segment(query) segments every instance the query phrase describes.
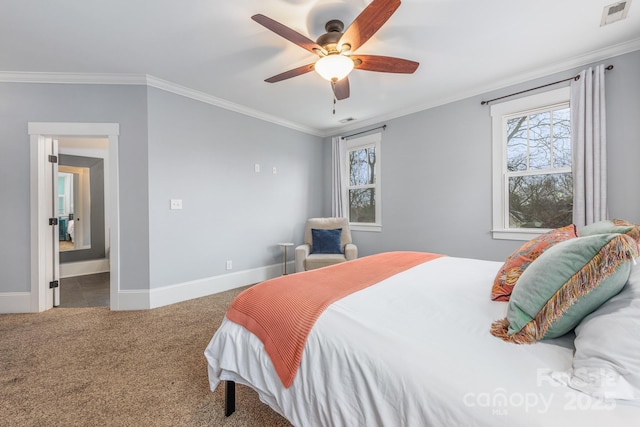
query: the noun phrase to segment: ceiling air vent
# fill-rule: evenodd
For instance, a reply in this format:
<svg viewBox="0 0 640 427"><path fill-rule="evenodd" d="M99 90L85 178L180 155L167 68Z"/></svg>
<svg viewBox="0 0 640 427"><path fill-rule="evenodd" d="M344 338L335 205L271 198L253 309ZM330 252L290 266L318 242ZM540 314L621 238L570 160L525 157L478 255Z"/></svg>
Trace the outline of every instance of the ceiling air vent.
<svg viewBox="0 0 640 427"><path fill-rule="evenodd" d="M625 0L605 6L602 16L601 21L601 26L603 26L626 18L627 17L631 2L631 0Z"/></svg>
<svg viewBox="0 0 640 427"><path fill-rule="evenodd" d="M348 117L348 118L343 119L338 122L342 123L346 123L356 120L356 119L352 117Z"/></svg>

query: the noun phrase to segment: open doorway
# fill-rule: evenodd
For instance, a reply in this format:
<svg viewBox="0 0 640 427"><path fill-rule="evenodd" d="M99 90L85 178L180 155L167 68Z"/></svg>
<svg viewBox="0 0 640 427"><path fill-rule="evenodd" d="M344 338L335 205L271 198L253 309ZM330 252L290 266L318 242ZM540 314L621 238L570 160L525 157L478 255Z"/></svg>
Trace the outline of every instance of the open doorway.
<svg viewBox="0 0 640 427"><path fill-rule="evenodd" d="M109 155L107 138L67 137L55 137L58 143L58 182L54 186L57 208L60 274L59 285L60 300L58 305L65 308L76 307L110 306L109 239L107 233L109 229Z"/></svg>
<svg viewBox="0 0 640 427"><path fill-rule="evenodd" d="M29 123L31 151L31 263L32 267L31 292L31 311L43 311L57 305L60 297L60 281L65 277L75 277L90 274L107 274L109 301L110 309L118 309L119 272L118 173L118 145L119 125L110 123ZM59 158L64 156L101 159L105 176L103 186L103 216L94 219L90 212L98 209L88 204L80 211L82 216L76 213L77 204L86 203L71 192L52 203L53 184L71 187L73 180L82 181L81 176L74 177L72 168L69 176L58 183ZM74 250L59 252L60 238L78 239L77 230L83 226L82 242ZM103 256L83 259L83 255L95 250L102 251ZM102 226L102 232L94 230L95 225ZM69 225L72 220L74 229L69 234ZM60 229L61 222L65 222L64 229ZM52 154L51 147L56 147L56 152ZM75 192L83 192L79 186ZM58 154L59 144L63 149ZM83 167L76 164L69 167ZM74 198L73 204L69 198ZM89 226L84 223L92 222Z"/></svg>

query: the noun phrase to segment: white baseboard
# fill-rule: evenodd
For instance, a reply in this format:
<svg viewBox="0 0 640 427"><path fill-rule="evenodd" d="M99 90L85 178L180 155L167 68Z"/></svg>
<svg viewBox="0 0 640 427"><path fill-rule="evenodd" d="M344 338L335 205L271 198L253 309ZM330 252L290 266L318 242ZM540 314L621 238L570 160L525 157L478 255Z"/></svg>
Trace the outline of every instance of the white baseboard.
<svg viewBox="0 0 640 427"><path fill-rule="evenodd" d="M119 290L117 310L142 310L156 308L229 290L257 283L281 275L283 268L282 263L268 266L221 275L148 290ZM288 269L293 266L293 261L287 264Z"/></svg>
<svg viewBox="0 0 640 427"><path fill-rule="evenodd" d="M65 278L91 274L101 273L110 271L109 258L104 258L102 259L73 262L60 264L60 278Z"/></svg>
<svg viewBox="0 0 640 427"><path fill-rule="evenodd" d="M136 290L118 290L115 310L147 310L206 296L249 285L280 276L284 270L282 264L268 266L176 284L159 288ZM31 313L31 292L8 292L0 294L0 314L17 313ZM75 272L86 271L90 268L97 268L90 266L75 266L71 271ZM77 263L70 263L64 265L79 264L99 264L99 262L88 261ZM293 271L294 263L288 261L287 266L288 271ZM76 275L89 274L93 273L78 273L63 277L72 277ZM109 271L107 259L107 267L105 271Z"/></svg>
<svg viewBox="0 0 640 427"><path fill-rule="evenodd" d="M31 292L8 292L6 293L0 293L0 314L19 313L26 313L31 312Z"/></svg>

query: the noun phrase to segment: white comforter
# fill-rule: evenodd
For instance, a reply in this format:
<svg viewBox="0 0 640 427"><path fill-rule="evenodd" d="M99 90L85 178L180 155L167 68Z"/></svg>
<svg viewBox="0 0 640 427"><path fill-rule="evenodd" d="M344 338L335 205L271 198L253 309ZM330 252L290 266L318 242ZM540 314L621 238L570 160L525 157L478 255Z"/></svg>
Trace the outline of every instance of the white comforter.
<svg viewBox="0 0 640 427"><path fill-rule="evenodd" d="M640 426L640 408L595 400L586 395L561 385L550 378L550 372L570 372L573 352L573 336L568 336L531 345L517 345L504 342L488 333L491 322L504 316L507 303L490 301L490 286L501 263L450 257L444 257L420 265L334 303L321 315L309 336L299 370L290 388L284 388L259 340L245 329L225 319L205 351L209 366L210 387L213 391L221 380L231 380L250 386L258 392L261 400L298 426L569 426Z"/></svg>

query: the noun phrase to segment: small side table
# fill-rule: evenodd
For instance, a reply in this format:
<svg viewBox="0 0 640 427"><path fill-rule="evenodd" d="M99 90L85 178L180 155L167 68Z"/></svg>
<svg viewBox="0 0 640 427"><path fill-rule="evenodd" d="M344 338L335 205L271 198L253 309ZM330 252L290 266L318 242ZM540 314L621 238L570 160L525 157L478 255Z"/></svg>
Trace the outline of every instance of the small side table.
<svg viewBox="0 0 640 427"><path fill-rule="evenodd" d="M286 242L284 243L278 243L279 246L283 247L284 251L283 264L283 275L287 275L287 247L290 247L294 245L294 243Z"/></svg>

